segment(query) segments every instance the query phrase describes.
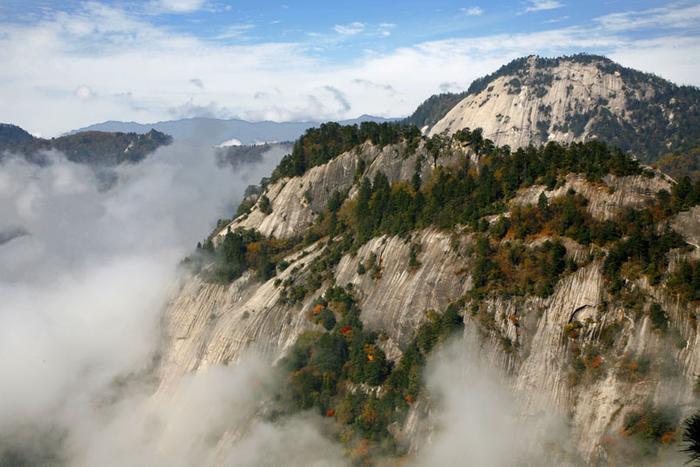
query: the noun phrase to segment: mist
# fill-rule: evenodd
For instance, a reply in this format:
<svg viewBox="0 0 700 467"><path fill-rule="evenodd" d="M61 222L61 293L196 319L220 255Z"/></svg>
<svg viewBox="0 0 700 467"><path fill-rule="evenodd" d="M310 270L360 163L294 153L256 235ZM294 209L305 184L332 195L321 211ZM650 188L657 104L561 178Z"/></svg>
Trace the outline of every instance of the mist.
<svg viewBox="0 0 700 467"><path fill-rule="evenodd" d="M556 413L527 410L521 395L514 392L512 378L495 368L482 350L477 330L467 327L464 335L455 337L446 343L431 357L426 369L426 385L431 404L430 423L433 429L429 440L419 453L414 465L470 465L487 467L560 465L582 465L575 453L575 446L571 445L571 434L564 417Z"/></svg>
<svg viewBox="0 0 700 467"><path fill-rule="evenodd" d="M116 383L133 380L135 375L148 374L158 343L160 314L180 275L177 265L210 231L218 218L231 216L247 185L269 174L283 155L278 149L265 154L262 163L243 167L236 171L217 165L212 148L177 143L160 149L138 164L120 166L114 170L115 182L106 191L98 173L90 167L69 162L59 153L50 154L51 163L43 167L28 163L20 158L6 158L0 168L0 232L10 232L0 246L0 394L0 452L8 443L27 450L37 445L36 437L44 433L58 433L71 464L93 465L94 452L85 452L87 445L118 447L129 442L129 436L111 435L118 427L106 422L127 423L125 405L148 420L147 399L148 389L138 385L115 394ZM194 382L182 382L184 397L191 401ZM245 378L237 374L222 384L240 386ZM87 432L93 437L103 433L101 439L86 439ZM144 424L131 419L131 427ZM132 451L137 444L131 443L127 450Z"/></svg>

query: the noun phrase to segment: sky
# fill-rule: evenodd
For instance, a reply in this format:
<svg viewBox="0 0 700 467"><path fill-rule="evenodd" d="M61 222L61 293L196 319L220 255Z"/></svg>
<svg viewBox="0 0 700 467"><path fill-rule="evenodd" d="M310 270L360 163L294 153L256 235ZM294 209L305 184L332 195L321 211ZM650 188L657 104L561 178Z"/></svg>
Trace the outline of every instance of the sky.
<svg viewBox="0 0 700 467"><path fill-rule="evenodd" d="M392 117L408 115L432 93L465 91L471 81L522 55L554 56L582 52L604 54L626 66L652 72L679 84L700 85L697 60L700 55L700 5L697 1L621 0L593 1L553 0L505 0L485 1L411 0L397 1L340 0L336 1L208 0L81 1L2 0L0 10L0 121L19 125L36 135L48 137L105 120L148 122L200 116L282 121L345 119L365 114Z"/></svg>

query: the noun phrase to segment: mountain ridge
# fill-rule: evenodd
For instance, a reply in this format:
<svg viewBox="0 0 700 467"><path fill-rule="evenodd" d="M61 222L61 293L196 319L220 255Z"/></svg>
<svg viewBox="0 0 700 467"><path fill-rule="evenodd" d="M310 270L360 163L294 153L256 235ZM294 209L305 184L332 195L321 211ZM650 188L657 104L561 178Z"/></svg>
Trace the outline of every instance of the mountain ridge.
<svg viewBox="0 0 700 467"><path fill-rule="evenodd" d="M474 81L464 93L433 96L422 104L405 122L427 127L430 134L444 132L453 133L462 128L484 128L484 136L501 145L507 144L513 148L550 141L568 142L599 138L632 153L642 161L652 162L671 152L687 151L700 144L700 90L692 86L679 86L655 75L624 67L603 56L586 54L552 58L544 58L533 55L516 59L487 75ZM460 102L450 107L455 100Z"/></svg>
<svg viewBox="0 0 700 467"><path fill-rule="evenodd" d="M271 121L259 121L253 122L241 119L223 119L207 117L193 117L176 120L168 120L144 124L133 122L107 121L72 131L66 134L73 134L85 131L95 130L108 131L125 131L141 133L154 129L170 135L175 139L192 139L206 144L215 145L235 138L245 145L268 142L293 141L309 128L318 126L323 122L317 121L279 122ZM338 123L345 125L356 124L367 121L380 123L394 121L398 119L378 117L364 114L355 119L343 120Z"/></svg>
<svg viewBox="0 0 700 467"><path fill-rule="evenodd" d="M698 322L688 320L700 303L693 284L700 279L700 184L683 179L677 183L599 140L513 149L487 144L478 131L428 137L406 129L377 126L355 140L357 129L329 127L306 133L257 199L231 220L222 222L186 262L194 274L174 296L164 318L167 336L161 351L160 392L184 374L238 361L250 350L275 360L283 382L274 393L282 415L309 409L328 419L328 437L342 443L351 458L372 464L385 457L412 458L439 433L439 422L430 415L441 406L424 393L424 366L432 349L442 346L450 335L503 377L523 400L525 418L541 413L556 414L571 427L568 443L546 453L544 465L613 463L642 465L655 459L678 459L676 438L682 418L689 414L698 367ZM339 144L349 139L360 141L355 148ZM323 147L335 149L330 155L314 152ZM650 435L644 430L650 423L658 428ZM226 435L216 447L226 449Z"/></svg>
<svg viewBox="0 0 700 467"><path fill-rule="evenodd" d="M172 139L169 135L153 130L143 134L115 132L89 131L48 139L35 137L16 125L8 124L0 124L0 159L6 154L10 153L19 154L25 157L28 161L44 165L48 161L45 152L55 150L62 152L68 160L79 163L86 163L94 165L111 166L126 162L138 162L160 147L171 143Z"/></svg>

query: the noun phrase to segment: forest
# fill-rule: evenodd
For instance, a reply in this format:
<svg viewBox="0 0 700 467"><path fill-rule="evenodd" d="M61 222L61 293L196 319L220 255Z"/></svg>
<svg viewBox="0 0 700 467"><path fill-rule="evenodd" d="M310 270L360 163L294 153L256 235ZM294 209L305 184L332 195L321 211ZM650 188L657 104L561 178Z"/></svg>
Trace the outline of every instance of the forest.
<svg viewBox="0 0 700 467"><path fill-rule="evenodd" d="M568 174L577 173L594 183L602 183L603 176L654 175L621 150L597 141L564 145L552 142L539 147L532 146L511 152L508 147L496 147L477 130L462 130L452 137L436 136L424 140L425 154L434 161L419 157L412 181L390 182L381 171L372 178L358 177L356 196L347 200L347 193L333 193L326 208L302 238L285 240L261 237L257 232L241 229L227 232L219 246L208 239L188 261L210 281L228 283L250 270L261 280L268 280L284 267L283 257L320 239L328 239L328 253L318 260L314 275L301 284L287 280L282 285L288 300L294 303L320 287L331 269L344 254L355 251L370 239L383 235L396 235L406 238L415 230L427 228L450 229L465 226L480 235L473 264L474 294L481 296L490 293L548 296L561 273L577 270L578 265L564 258L566 251L557 238L569 238L582 245L596 244L605 255L604 271L609 280L611 291L619 290L624 280L620 273L623 265L632 264L654 284L664 280L675 290L686 290L694 283L695 265L689 265L691 272L667 277L667 251L687 245L680 236L669 230L657 232L656 225L673 215L700 203L700 182L683 176L672 188L671 192L661 191L652 204L641 209L628 208L613 220L597 221L586 211L587 199L571 190L562 197L549 199L543 194L536 205L510 207L508 203L520 189L539 184L551 189L561 186ZM297 173L324 162L364 142L360 137L383 145L403 140L415 152L417 134L409 127L393 124L371 124L343 127L331 124L310 130L295 146L295 151L282 162L275 173ZM477 165L465 157L458 166L446 167L438 165L427 180L420 178L422 164L433 162L454 149L454 143L470 149L480 155ZM258 203L262 212L271 213L270 200L263 194ZM543 236L553 238L540 246L527 246L530 241ZM681 295L692 300L695 294L686 292ZM485 219L490 216L497 216L492 223Z"/></svg>
<svg viewBox="0 0 700 467"><path fill-rule="evenodd" d="M551 198L543 192L535 204L517 205L510 204L520 189L540 185L551 191L564 185L569 174L577 174L603 188L606 175L652 177L656 175L620 149L595 141L565 145L554 143L515 150L496 146L478 130L462 130L452 137L421 138L410 128L390 124L356 127L327 126L307 132L275 172L277 177L301 173L369 140L378 145L400 144L418 157L412 179L392 182L380 170L370 179L360 170L356 177L356 194L350 199L347 192L331 192L325 209L301 237L284 240L265 237L253 230L229 229L216 245L210 236L187 261L205 280L225 284L249 272L256 281L273 280L287 306L301 303L313 293L327 288L306 312L306 318L317 326L301 335L278 367L287 383L276 394L277 410L286 414L310 410L334 421L329 435L341 442L351 460L359 464L384 455L402 455L407 449L388 429L393 422L401 422L422 392L425 361L434 347L462 328L467 317L477 319L484 330L495 329L492 316L481 309L485 299L496 297L550 297L561 278L596 260L601 260L608 296L638 313L648 313L654 330L675 339L666 313L656 301L649 306L631 295L624 285L643 276L687 304L700 301L700 260L683 260L669 272L669 252L690 249L682 237L668 227L669 218L700 203L700 182L684 176L642 207L627 208L609 220L596 219L587 211L588 199L572 189ZM383 235L398 236L410 243L409 271L420 267L420 245L413 242L412 233L427 227L468 236L463 273L471 273L472 290L441 312L429 310L396 364L389 360L383 349L384 335L367 330L360 319L360 309L351 285L336 286L333 271L344 255L354 255L367 241ZM605 368L603 355L615 338L616 326L603 329L599 346L579 346L576 340L585 324L573 320L564 330L572 344L566 364L570 367L569 384L574 386L600 377ZM681 424L679 418L662 407L651 406L625 417L626 435L640 443L634 455L654 453L669 430ZM307 248L318 241L324 249L302 272L284 259L295 252L304 257ZM651 362L642 357L618 368L621 377L634 381L648 372ZM381 259L372 254L360 262L356 273L378 280L382 275ZM474 154L477 158L461 157L456 165L444 166L436 162L457 150ZM567 249L567 242L590 247L589 257L574 259ZM257 204L262 213L271 213L271 202L262 192ZM503 337L503 350L512 353L517 344ZM424 163L435 166L425 181L421 175ZM284 280L274 277L292 266ZM686 422L688 434L694 422L700 426L700 419ZM654 432L646 429L649 424L661 424Z"/></svg>

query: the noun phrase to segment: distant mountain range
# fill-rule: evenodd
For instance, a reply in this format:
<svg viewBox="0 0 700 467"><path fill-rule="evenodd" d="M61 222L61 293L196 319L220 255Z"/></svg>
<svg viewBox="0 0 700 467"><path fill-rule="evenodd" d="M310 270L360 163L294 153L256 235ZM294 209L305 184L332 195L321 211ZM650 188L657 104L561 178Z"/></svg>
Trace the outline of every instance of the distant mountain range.
<svg viewBox="0 0 700 467"><path fill-rule="evenodd" d="M305 122L275 122L269 121L253 122L237 119L189 118L184 119L158 122L149 124L144 124L132 122L108 121L72 131L70 134L87 131L93 131L146 133L153 129L171 136L177 140L184 139L211 145L217 145L232 140L236 140L244 145L249 145L267 142L293 141L303 134L307 129L318 126L322 123L313 121ZM398 120L367 115L363 115L358 118L338 122L344 125L356 124L367 121L378 122L378 123Z"/></svg>
<svg viewBox="0 0 700 467"><path fill-rule="evenodd" d="M105 166L113 166L123 162L138 162L159 147L170 143L175 139L210 146L222 146L217 150L219 158L233 165L244 163L247 157L259 158L260 154L272 148L263 143L294 141L308 129L319 126L321 122L250 122L237 119L192 118L146 124L131 122L110 121L75 130L56 138L47 139L35 137L20 127L10 124L0 124L0 160L8 153L20 154L32 162L42 164L47 161L46 151L55 150L63 152L70 161ZM397 120L364 115L356 119L341 121L344 126L370 121L379 123ZM275 148L287 148L288 145L275 145ZM241 149L230 149L240 145Z"/></svg>
<svg viewBox="0 0 700 467"><path fill-rule="evenodd" d="M0 124L0 160L8 153L22 154L29 161L42 164L47 161L46 152L52 150L60 151L70 160L74 162L105 166L113 166L123 162L138 162L161 146L172 143L172 139L169 135L153 130L140 134L133 132L128 133L120 132L89 131L48 139L35 137L18 126L7 124Z"/></svg>

